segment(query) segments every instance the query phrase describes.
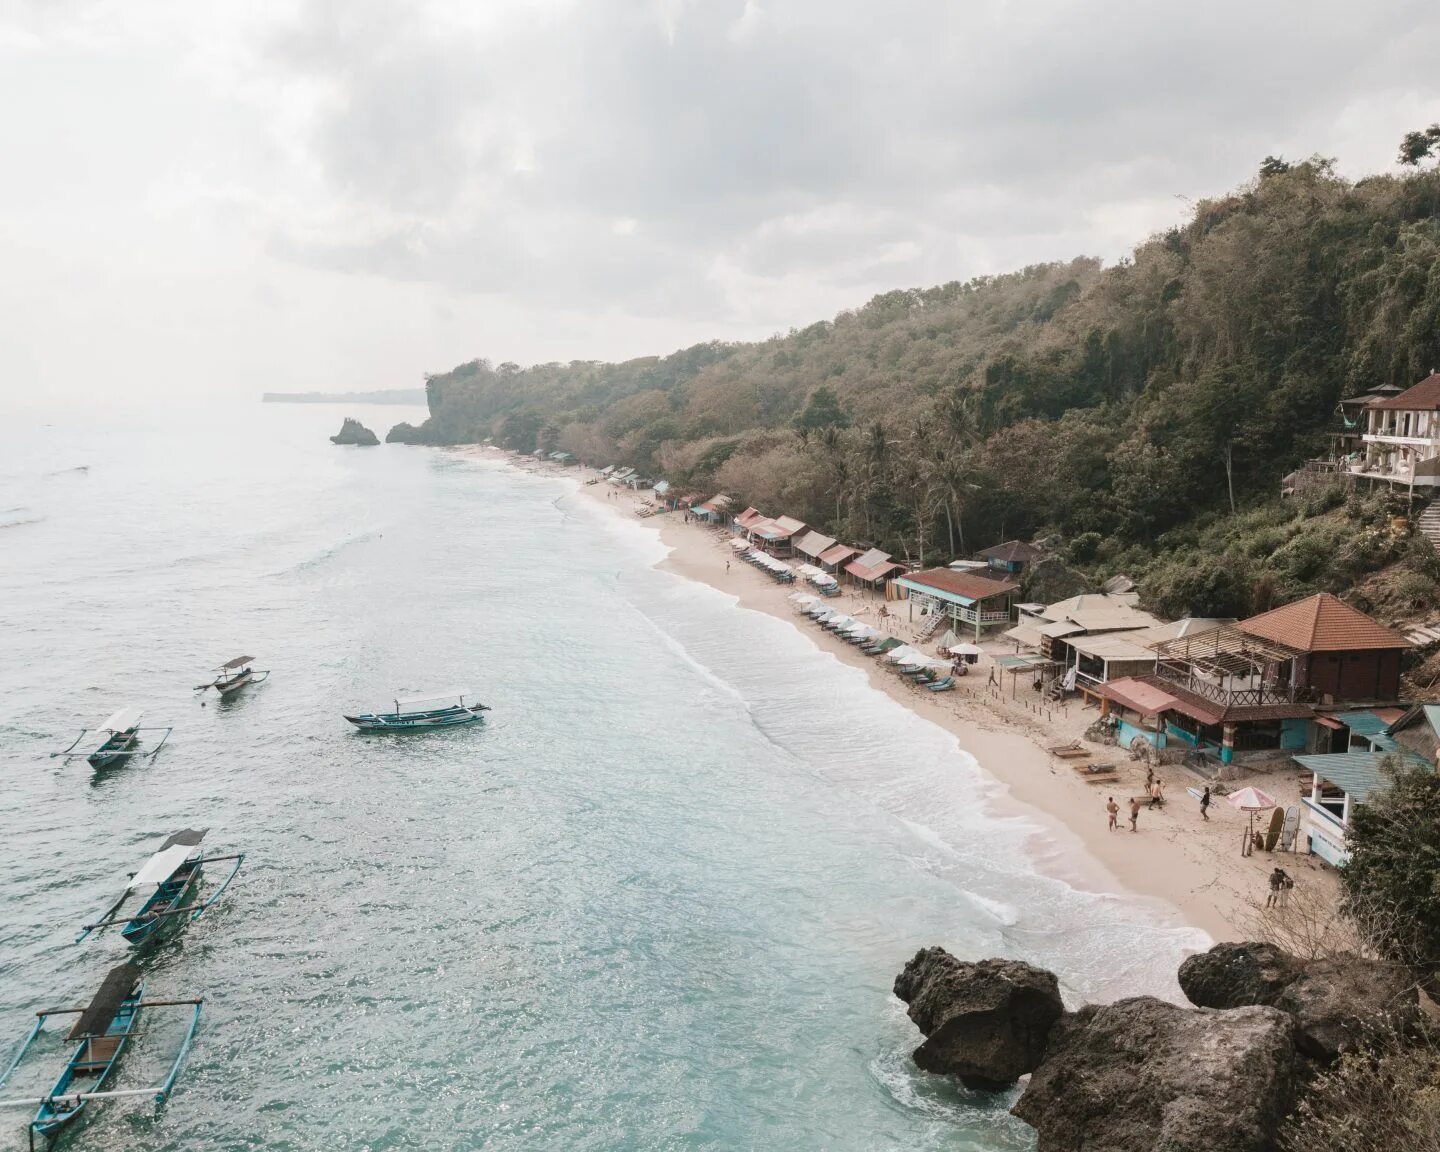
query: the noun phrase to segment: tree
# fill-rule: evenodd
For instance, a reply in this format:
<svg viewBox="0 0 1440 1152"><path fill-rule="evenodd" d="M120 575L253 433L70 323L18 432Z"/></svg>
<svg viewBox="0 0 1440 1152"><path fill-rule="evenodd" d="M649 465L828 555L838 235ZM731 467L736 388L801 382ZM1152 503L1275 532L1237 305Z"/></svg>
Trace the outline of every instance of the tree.
<svg viewBox="0 0 1440 1152"><path fill-rule="evenodd" d="M797 432L805 433L831 427L843 429L850 426L850 418L834 390L823 385L813 390L808 398L805 408L794 421Z"/></svg>
<svg viewBox="0 0 1440 1152"><path fill-rule="evenodd" d="M1433 984L1440 971L1440 778L1432 768L1391 762L1389 786L1352 809L1347 838L1351 858L1341 873L1345 906L1367 930L1368 942L1380 953L1407 966L1420 980Z"/></svg>
<svg viewBox="0 0 1440 1152"><path fill-rule="evenodd" d="M1291 170L1292 165L1282 157L1267 155L1260 165L1260 175L1262 179L1286 173Z"/></svg>
<svg viewBox="0 0 1440 1152"><path fill-rule="evenodd" d="M1397 160L1401 165L1416 167L1424 160L1433 156L1440 157L1440 123L1434 123L1426 129L1407 133L1401 143Z"/></svg>

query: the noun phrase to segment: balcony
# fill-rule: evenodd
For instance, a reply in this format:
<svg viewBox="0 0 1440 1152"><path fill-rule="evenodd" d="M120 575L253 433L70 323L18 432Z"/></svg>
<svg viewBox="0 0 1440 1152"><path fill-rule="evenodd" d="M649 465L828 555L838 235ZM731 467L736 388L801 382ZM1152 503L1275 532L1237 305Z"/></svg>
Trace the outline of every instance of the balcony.
<svg viewBox="0 0 1440 1152"><path fill-rule="evenodd" d="M1296 689L1293 685L1274 683L1255 688L1228 689L1208 679L1194 675L1193 668L1159 662L1155 672L1159 678L1183 688L1189 692L1224 707L1248 707L1295 703L1308 693Z"/></svg>

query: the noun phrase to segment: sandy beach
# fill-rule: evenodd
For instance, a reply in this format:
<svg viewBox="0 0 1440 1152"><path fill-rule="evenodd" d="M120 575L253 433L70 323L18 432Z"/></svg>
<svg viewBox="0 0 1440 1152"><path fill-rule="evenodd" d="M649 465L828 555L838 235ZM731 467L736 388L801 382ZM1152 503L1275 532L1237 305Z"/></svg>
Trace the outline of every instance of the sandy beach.
<svg viewBox="0 0 1440 1152"><path fill-rule="evenodd" d="M1131 760L1127 751L1082 740L1099 711L1073 700L1062 706L1043 701L1023 676L1018 684L1003 676L1001 692L989 686L992 663L987 653L951 693L930 693L800 614L789 597L796 585L783 585L732 555L729 532L686 520L679 511L637 518L644 496L605 484L580 485L579 495L656 531L670 552L660 567L733 596L739 606L789 621L821 650L866 673L874 687L951 733L1002 788L986 800L1000 816L1025 816L1040 829L1031 846L1042 869L1080 888L1144 896L1160 903L1159 912L1221 940L1252 938L1265 901L1269 871L1278 864L1295 879L1297 888L1331 901L1338 892L1337 875L1314 857L1289 853L1240 855L1248 818L1217 796L1205 821L1187 788L1204 782L1178 765L1159 768L1168 803L1159 808L1142 807L1134 833L1129 828L1129 799L1146 795L1146 763ZM908 642L916 637L904 602L890 604L891 619L878 616L883 599L847 587L831 604ZM1096 763L1114 763L1121 779L1112 783L1089 783L1069 763L1046 750L1075 741L1085 744ZM1252 782L1288 805L1301 795L1297 773L1272 771L1226 783L1232 791ZM524 461L524 469L587 479L592 473ZM500 450L473 448L457 452L513 463L516 458ZM1118 831L1107 828L1106 802L1112 795L1121 808ZM986 653L1009 651L1006 642L986 641ZM920 645L933 651L933 640Z"/></svg>

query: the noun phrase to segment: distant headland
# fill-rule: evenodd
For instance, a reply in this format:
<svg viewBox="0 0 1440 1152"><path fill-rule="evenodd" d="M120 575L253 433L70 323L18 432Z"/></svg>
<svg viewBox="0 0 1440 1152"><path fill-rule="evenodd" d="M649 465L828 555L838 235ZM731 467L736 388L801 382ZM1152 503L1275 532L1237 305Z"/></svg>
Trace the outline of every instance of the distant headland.
<svg viewBox="0 0 1440 1152"><path fill-rule="evenodd" d="M266 392L262 394L262 403L348 403L405 405L422 406L426 404L426 391L422 388L409 389L397 389L368 392L350 392L328 393L315 392L293 393Z"/></svg>

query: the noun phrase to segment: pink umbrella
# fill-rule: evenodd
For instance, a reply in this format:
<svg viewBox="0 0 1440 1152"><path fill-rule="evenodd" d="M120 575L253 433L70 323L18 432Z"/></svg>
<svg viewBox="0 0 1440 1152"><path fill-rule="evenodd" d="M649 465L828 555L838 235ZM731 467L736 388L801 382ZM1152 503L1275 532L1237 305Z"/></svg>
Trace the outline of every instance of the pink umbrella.
<svg viewBox="0 0 1440 1152"><path fill-rule="evenodd" d="M1245 839L1242 845L1242 855L1250 854L1253 838L1253 830L1254 814L1259 811L1264 811L1277 807L1277 802L1262 790L1252 787L1246 787L1225 797L1231 805L1250 814Z"/></svg>

